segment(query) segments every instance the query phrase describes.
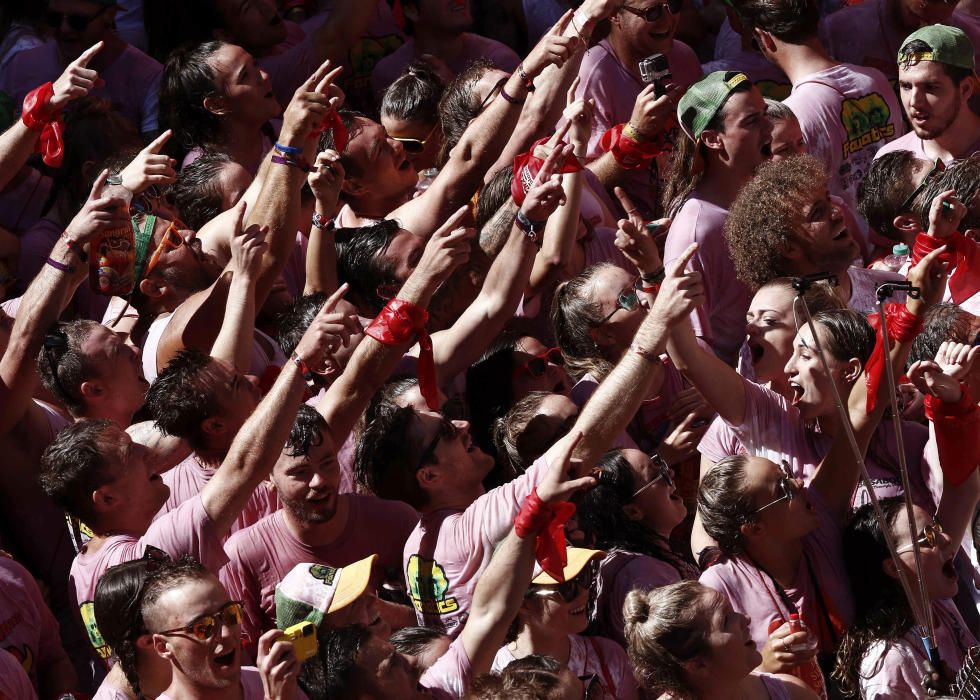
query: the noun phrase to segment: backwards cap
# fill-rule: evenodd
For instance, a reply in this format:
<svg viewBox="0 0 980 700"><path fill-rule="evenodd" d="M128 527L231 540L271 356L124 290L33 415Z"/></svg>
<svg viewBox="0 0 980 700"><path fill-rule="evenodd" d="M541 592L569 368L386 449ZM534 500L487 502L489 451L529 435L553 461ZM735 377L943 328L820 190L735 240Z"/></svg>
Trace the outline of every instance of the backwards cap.
<svg viewBox="0 0 980 700"><path fill-rule="evenodd" d="M698 141L702 133L738 86L749 80L744 73L731 71L714 71L690 87L679 101L677 109L678 122L687 136L694 141Z"/></svg>
<svg viewBox="0 0 980 700"><path fill-rule="evenodd" d="M321 564L305 563L296 565L277 586L275 591L276 621L278 629L285 629L302 621L308 621L319 627L327 615L347 607L364 593L370 583L373 567L378 555L372 555L340 569Z"/></svg>
<svg viewBox="0 0 980 700"><path fill-rule="evenodd" d="M970 39L961 29L946 25L937 24L925 26L907 37L898 53L897 60L899 64L913 64L922 61L931 61L972 71L975 71L974 54L974 47ZM921 41L929 47L929 51L918 52L910 51L906 48L912 41Z"/></svg>

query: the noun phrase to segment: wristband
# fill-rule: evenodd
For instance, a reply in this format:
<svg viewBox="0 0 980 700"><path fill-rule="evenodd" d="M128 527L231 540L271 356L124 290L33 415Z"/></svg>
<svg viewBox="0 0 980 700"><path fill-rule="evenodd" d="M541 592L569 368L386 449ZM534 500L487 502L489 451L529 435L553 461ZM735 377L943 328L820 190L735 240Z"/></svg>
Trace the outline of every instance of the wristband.
<svg viewBox="0 0 980 700"><path fill-rule="evenodd" d="M503 84L501 84L500 88L499 93L503 98L507 102L514 105L521 105L525 104L525 100L513 97L507 93Z"/></svg>
<svg viewBox="0 0 980 700"><path fill-rule="evenodd" d="M42 154L42 161L50 167L57 168L61 166L64 155L64 123L60 116L51 109L50 102L53 95L53 83L48 82L28 93L23 102L21 120L30 130L40 132L40 138L33 152Z"/></svg>
<svg viewBox="0 0 980 700"><path fill-rule="evenodd" d="M880 314L872 313L866 318L875 330L877 339L871 356L865 366L865 379L867 387L866 409L869 415L875 408L884 365L887 360L885 356L884 345L880 323ZM888 328L888 339L893 343L908 343L913 341L923 328L923 319L910 313L904 305L892 303L884 306Z"/></svg>
<svg viewBox="0 0 980 700"><path fill-rule="evenodd" d="M389 301L383 310L369 325L365 331L366 335L385 345L396 345L410 341L417 333L420 349L418 371L418 380L420 392L430 410L439 411L438 391L431 340L426 330L429 315L427 311L413 303L397 298Z"/></svg>
<svg viewBox="0 0 980 700"><path fill-rule="evenodd" d="M650 283L649 286L642 283L644 281L640 278L634 288L646 294L658 294L662 286L658 283Z"/></svg>
<svg viewBox="0 0 980 700"><path fill-rule="evenodd" d="M76 268L73 266L66 264L60 262L48 257L46 261L46 264L60 271L70 273L74 273Z"/></svg>
<svg viewBox="0 0 980 700"><path fill-rule="evenodd" d="M611 152L614 158L621 167L628 170L636 170L649 167L650 161L670 148L664 133L656 138L651 140L639 141L629 136L626 132L627 124L619 124L606 131L601 138L599 143L600 149L604 152Z"/></svg>
<svg viewBox="0 0 980 700"><path fill-rule="evenodd" d="M299 159L292 159L285 157L276 155L271 158L273 163L292 167L304 172L313 172L313 168L311 168L305 160Z"/></svg>
<svg viewBox="0 0 980 700"><path fill-rule="evenodd" d="M660 285L659 284L664 281L666 276L665 269L662 265L657 272L647 275L641 274L640 279L644 282Z"/></svg>
<svg viewBox="0 0 980 700"><path fill-rule="evenodd" d="M285 155L302 155L303 149L299 147L285 146L278 142L276 142L274 146L275 149Z"/></svg>
<svg viewBox="0 0 980 700"><path fill-rule="evenodd" d="M325 218L318 213L314 211L311 222L313 226L325 232L333 232L335 229L335 223L333 219Z"/></svg>
<svg viewBox="0 0 980 700"><path fill-rule="evenodd" d="M523 210L519 210L515 220L515 224L540 251L542 244L542 234L547 222L545 221L535 221L531 220L524 214Z"/></svg>
<svg viewBox="0 0 980 700"><path fill-rule="evenodd" d="M289 359L298 367L304 381L308 383L313 380L313 373L304 359L294 350Z"/></svg>
<svg viewBox="0 0 980 700"><path fill-rule="evenodd" d="M544 163L544 159L534 156L535 148L548 142L549 136L535 142L528 152L518 155L514 160L514 168L511 186L511 194L518 207L522 206L529 191L533 184L534 180ZM573 156L569 156L557 172L564 174L569 174L581 171L583 167L580 161Z"/></svg>
<svg viewBox="0 0 980 700"><path fill-rule="evenodd" d="M89 259L87 254L79 243L68 236L67 230L62 232L61 237L65 242L70 251L76 255L83 264Z"/></svg>
<svg viewBox="0 0 980 700"><path fill-rule="evenodd" d="M638 143L643 143L649 140L642 135L630 122L623 125L622 135Z"/></svg>
<svg viewBox="0 0 980 700"><path fill-rule="evenodd" d="M519 75L527 91L531 93L535 91L535 87L532 79L528 76L524 70L522 62L517 69Z"/></svg>

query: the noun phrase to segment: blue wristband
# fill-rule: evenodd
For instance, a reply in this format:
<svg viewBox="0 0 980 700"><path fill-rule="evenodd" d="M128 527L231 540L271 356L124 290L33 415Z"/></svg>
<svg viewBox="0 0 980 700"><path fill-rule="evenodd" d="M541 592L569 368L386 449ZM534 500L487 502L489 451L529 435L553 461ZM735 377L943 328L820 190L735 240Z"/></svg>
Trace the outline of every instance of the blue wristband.
<svg viewBox="0 0 980 700"><path fill-rule="evenodd" d="M299 147L295 147L285 146L277 142L276 141L274 148L279 151L285 154L292 155L298 155L303 153L303 149Z"/></svg>

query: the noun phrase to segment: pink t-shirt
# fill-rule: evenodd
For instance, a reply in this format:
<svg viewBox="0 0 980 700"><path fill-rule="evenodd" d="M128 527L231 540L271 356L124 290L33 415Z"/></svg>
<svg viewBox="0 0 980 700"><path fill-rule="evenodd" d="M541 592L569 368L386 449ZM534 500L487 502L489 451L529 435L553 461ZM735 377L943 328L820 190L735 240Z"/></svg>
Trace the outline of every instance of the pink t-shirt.
<svg viewBox="0 0 980 700"><path fill-rule="evenodd" d="M109 100L113 109L128 119L142 134L159 130L158 115L158 104L162 71L162 65L134 47L127 45L121 54L109 65L99 69L99 75L105 82L105 86L90 91L91 96ZM50 41L45 44L17 54L0 76L0 89L12 96L18 111L27 93L45 83L56 81L65 68L66 62L62 60L56 42Z"/></svg>
<svg viewBox="0 0 980 700"><path fill-rule="evenodd" d="M604 227L595 228L591 235L582 240L584 252L585 268L601 263L610 263L632 274L637 274L636 266L628 260L619 248L615 245L616 229Z"/></svg>
<svg viewBox="0 0 980 700"><path fill-rule="evenodd" d="M43 599L40 589L31 574L21 565L12 559L0 556L0 649L5 650L18 659L32 681L36 684L38 679L38 670L66 658L59 635L59 624Z"/></svg>
<svg viewBox="0 0 980 700"><path fill-rule="evenodd" d="M885 282L892 281L904 281L905 276L885 270L875 270L852 266L846 270L852 286L851 295L848 301L848 308L864 314L878 313L876 295L878 287ZM905 293L899 293L892 297L888 302L899 303L905 303Z"/></svg>
<svg viewBox="0 0 980 700"><path fill-rule="evenodd" d="M170 489L170 497L155 517L155 520L174 510L184 502L199 495L215 473L215 469L203 466L194 453L161 476ZM253 524L279 509L280 504L276 490L270 481L264 479L256 488L245 507L232 525L229 535Z"/></svg>
<svg viewBox="0 0 980 700"><path fill-rule="evenodd" d="M40 271L51 254L53 248L65 227L46 218L42 218L20 237L21 248L18 260L17 275L25 289ZM94 292L86 279L78 288L73 297L78 317L101 322L110 298Z"/></svg>
<svg viewBox="0 0 980 700"><path fill-rule="evenodd" d="M736 71L744 73L753 83L765 97L781 101L788 97L792 89L792 84L786 75L775 65L767 60L758 52L739 48L733 56L716 59L701 66L705 75L718 71Z"/></svg>
<svg viewBox="0 0 980 700"><path fill-rule="evenodd" d="M867 172L878 148L904 133L903 112L890 83L880 71L856 65L843 64L810 74L795 84L791 95L784 100L798 118L810 154L824 163L830 178L828 185L831 194L841 197L853 211L857 211L857 188Z"/></svg>
<svg viewBox="0 0 980 700"><path fill-rule="evenodd" d="M911 151L915 157L924 160L932 160L934 159L925 152L923 141L915 132L911 131L881 147L875 155L875 159L879 158L887 153L902 150ZM954 160L967 158L975 153L980 152L980 139L968 148L955 159L944 159L945 164L948 165Z"/></svg>
<svg viewBox="0 0 980 700"><path fill-rule="evenodd" d="M260 672L256 667L248 666L242 666L241 670L240 683L242 700L264 700L265 694ZM295 696L296 700L307 700L307 696L301 689L297 688ZM176 700L165 692L156 697L159 700Z"/></svg>
<svg viewBox="0 0 980 700"><path fill-rule="evenodd" d="M846 7L825 17L821 24L821 36L824 45L838 61L871 67L881 71L891 82L897 79L897 54L906 37L914 31L900 26L894 19L893 0L867 0ZM954 11L951 16L944 24L961 28L972 41L975 52L980 50L980 31L975 20L965 13Z"/></svg>
<svg viewBox="0 0 980 700"><path fill-rule="evenodd" d="M697 242L699 247L687 268L702 272L706 301L691 314L691 322L696 335L709 343L719 357L732 365L745 336L745 316L753 296L748 287L738 279L724 235L724 226L729 211L702 199L695 190L684 203L674 218L666 239L663 262L667 267L684 252L691 243Z"/></svg>
<svg viewBox="0 0 980 700"><path fill-rule="evenodd" d="M642 402L636 414L626 428L626 434L618 439L614 447L631 447L640 449L648 453L656 449L668 434L673 425L667 415L676 400L677 396L685 387L685 379L668 358L663 357L662 362L665 371L663 382L656 394ZM590 374L586 374L573 386L570 397L580 408L585 405L599 386L599 381Z"/></svg>
<svg viewBox="0 0 980 700"><path fill-rule="evenodd" d="M463 511L446 509L424 514L404 545L403 563L408 593L414 604L419 624L434 627L456 635L466 618L478 578L488 565L494 548L508 533L525 497L536 487L548 468L546 456L542 456L521 476L483 495Z"/></svg>
<svg viewBox="0 0 980 700"><path fill-rule="evenodd" d="M576 94L578 99L593 99L595 103L594 119L588 147L588 161L603 155L598 145L602 135L615 125L629 121L637 97L645 86L620 60L607 40L603 40L586 52L579 70L580 84ZM648 216L658 210L657 201L659 194L659 165L654 165L651 170L641 170L630 173L623 186L634 202ZM674 81L685 89L702 77L701 66L696 54L689 46L675 39L670 50L666 55Z"/></svg>
<svg viewBox="0 0 980 700"><path fill-rule="evenodd" d="M108 537L99 551L89 554L87 545L83 546L72 564L69 579L70 593L74 607L78 608L83 623L93 647L101 658L108 659L109 649L98 630L94 613L94 596L98 580L107 569L113 566L142 557L148 545L161 549L175 559L188 553L216 574L227 561L214 525L207 513L201 498L197 496L185 502L165 516L154 521L141 539L130 535L119 535Z"/></svg>
<svg viewBox="0 0 980 700"><path fill-rule="evenodd" d="M367 495L348 494L349 512L347 523L333 543L325 546L312 547L300 541L286 523L284 513L279 511L236 533L224 545L230 563L222 570L220 577L232 598L243 601L246 613L243 631L254 644L263 632L276 626L275 605L275 587L298 563L321 562L340 568L377 553L384 578L397 581L400 574L403 546L419 519L416 511L405 503L385 500Z"/></svg>
<svg viewBox="0 0 980 700"><path fill-rule="evenodd" d="M738 555L726 558L706 570L700 577L700 583L727 595L734 609L750 617L750 634L760 652L769 637L769 625L774 620L785 621L798 610L807 626L816 633L819 627L833 626L839 636L854 619L854 602L842 556L842 524L831 515L819 492L809 487L805 495L816 510L820 521L818 528L803 537L803 552L793 585L785 590L786 597L795 604L796 610L789 610L781 598L773 580L748 559ZM822 651L833 651L829 646Z"/></svg>
<svg viewBox="0 0 980 700"><path fill-rule="evenodd" d="M597 580L596 609L598 632L625 647L623 605L626 597L633 589L650 590L683 580L697 580L698 570L679 562L676 567L667 562L647 555L612 549L600 562Z"/></svg>
<svg viewBox="0 0 980 700"><path fill-rule="evenodd" d="M926 659L921 640L915 632L911 630L898 640L893 642L878 641L871 646L862 660L860 670L860 684L861 696L867 700L902 698L927 698L921 686L922 671L921 664ZM978 643L976 635L970 631L951 600L945 599L933 603L932 607L937 644L940 656L952 669L958 670L965 660L965 651Z"/></svg>
<svg viewBox="0 0 980 700"><path fill-rule="evenodd" d="M459 55L445 63L456 75L460 74L473 62L480 59L488 60L497 68L508 73L514 72L521 60L512 49L500 42L481 35L467 32L463 34L464 39L463 48ZM371 86L376 97L380 97L386 88L398 78L409 64L420 58L413 38L409 37L402 46L376 63L371 79Z"/></svg>
<svg viewBox="0 0 980 700"><path fill-rule="evenodd" d="M11 654L0 650L0 700L37 700L37 695L30 679L16 658Z"/></svg>
<svg viewBox="0 0 980 700"><path fill-rule="evenodd" d="M629 660L623 647L608 638L596 636L569 635L570 651L567 667L577 678L587 678L597 674L603 691L602 696L608 700L633 700L639 696L638 687ZM507 644L499 650L494 658L491 671L498 674L517 659Z"/></svg>
<svg viewBox="0 0 980 700"><path fill-rule="evenodd" d="M130 700L128 693L112 684L108 679L103 680L92 700Z"/></svg>
<svg viewBox="0 0 980 700"><path fill-rule="evenodd" d="M456 639L439 659L423 673L419 681L422 686L428 689L436 700L447 700L451 698L462 698L468 691L473 673L471 662L460 639Z"/></svg>

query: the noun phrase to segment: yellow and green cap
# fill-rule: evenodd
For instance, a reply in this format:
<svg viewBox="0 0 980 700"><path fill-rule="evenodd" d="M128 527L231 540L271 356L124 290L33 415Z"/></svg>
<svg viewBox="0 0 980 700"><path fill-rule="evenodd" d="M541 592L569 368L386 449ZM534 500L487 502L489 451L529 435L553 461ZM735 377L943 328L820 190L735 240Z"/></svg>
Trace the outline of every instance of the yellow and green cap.
<svg viewBox="0 0 980 700"><path fill-rule="evenodd" d="M974 47L969 37L960 28L939 24L934 24L923 27L909 35L903 43L897 57L898 65L907 65L925 61L935 62L972 71L975 71ZM921 42L929 49L925 51L910 50L909 45L916 41Z"/></svg>
<svg viewBox="0 0 980 700"><path fill-rule="evenodd" d="M752 84L744 73L733 71L715 71L706 76L688 89L678 103L677 112L678 121L685 134L696 143L708 125L725 103L732 92L744 83Z"/></svg>

